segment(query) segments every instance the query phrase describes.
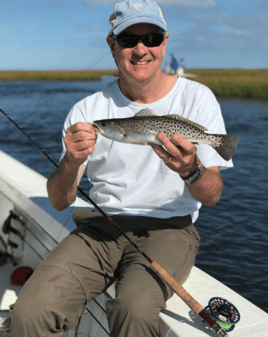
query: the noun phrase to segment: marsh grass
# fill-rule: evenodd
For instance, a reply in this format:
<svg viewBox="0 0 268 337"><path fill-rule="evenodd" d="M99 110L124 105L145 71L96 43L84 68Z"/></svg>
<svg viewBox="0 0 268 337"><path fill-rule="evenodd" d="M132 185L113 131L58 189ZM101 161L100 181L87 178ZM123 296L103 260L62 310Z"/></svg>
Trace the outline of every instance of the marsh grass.
<svg viewBox="0 0 268 337"><path fill-rule="evenodd" d="M192 80L194 80L208 86L214 93L217 97L228 98L246 98L263 99L268 100L268 69L187 69L186 72L195 74L198 76ZM100 80L102 75L109 75L118 76L118 70L82 70L62 71L0 71L0 81L79 81Z"/></svg>
<svg viewBox="0 0 268 337"><path fill-rule="evenodd" d="M250 70L242 69L220 69L222 70L214 69L199 70L193 69L195 70L187 70L187 72L192 73L197 75L197 78L193 79L209 87L214 93L217 97L221 97L225 98L229 97L234 98L246 98L263 99L268 100L268 69L254 69Z"/></svg>
<svg viewBox="0 0 268 337"><path fill-rule="evenodd" d="M117 70L72 70L68 71L60 70L54 71L0 71L0 81L83 81L96 80L100 80L102 75L110 75L117 76L118 73Z"/></svg>

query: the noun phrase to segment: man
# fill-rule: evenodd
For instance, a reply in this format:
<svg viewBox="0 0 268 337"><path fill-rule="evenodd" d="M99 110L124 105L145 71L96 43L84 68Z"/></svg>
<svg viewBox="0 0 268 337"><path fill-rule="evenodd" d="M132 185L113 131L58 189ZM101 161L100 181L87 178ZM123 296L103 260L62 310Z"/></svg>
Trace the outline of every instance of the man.
<svg viewBox="0 0 268 337"><path fill-rule="evenodd" d="M179 114L207 127L210 132L226 133L218 102L209 89L197 83L165 74L160 68L169 38L166 23L159 7L153 0L129 0L117 4L110 18L112 29L107 40L119 71L119 79L109 84L100 91L76 104L67 117L64 127L64 151L59 167L49 179L47 185L50 203L58 210L63 210L74 202L80 180L86 168L92 185L90 196L102 208L112 216L116 222L149 257L168 269L181 284L186 280L194 263L199 246L200 238L192 223L196 221L201 203L211 207L220 199L223 187L219 167L233 166L231 162L226 162L210 147L204 144L195 146L179 135L174 135L170 141L162 132L157 137L163 145L140 146L114 142L99 135L98 140L92 122L96 120L121 117L130 117L145 107L151 108L157 115ZM76 214L77 229L61 242L41 264L23 288L12 313L12 337L62 336L63 332L74 327L88 302L104 290L116 279L116 297L107 302L107 314L111 336L115 337L160 336L159 312L165 309L165 303L172 295L171 289L153 273L146 261L126 239L97 212L92 211L85 215Z"/></svg>
<svg viewBox="0 0 268 337"><path fill-rule="evenodd" d="M173 53L170 54L171 60L170 66L171 68L170 73L171 75L175 75L177 74L178 64L178 63Z"/></svg>

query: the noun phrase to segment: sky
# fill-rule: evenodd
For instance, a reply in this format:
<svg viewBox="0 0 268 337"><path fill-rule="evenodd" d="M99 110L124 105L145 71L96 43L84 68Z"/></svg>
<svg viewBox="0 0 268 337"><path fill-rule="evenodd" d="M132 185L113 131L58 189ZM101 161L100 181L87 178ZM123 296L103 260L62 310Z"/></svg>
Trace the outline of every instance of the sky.
<svg viewBox="0 0 268 337"><path fill-rule="evenodd" d="M0 70L73 70L96 69L117 69L106 42L106 36L110 30L109 17L113 11L116 0L0 0ZM170 60L170 53L174 54L178 60L183 57L186 69L201 68L268 68L268 0L155 0L160 6L168 26L168 32L170 36L165 57L162 64L164 70Z"/></svg>

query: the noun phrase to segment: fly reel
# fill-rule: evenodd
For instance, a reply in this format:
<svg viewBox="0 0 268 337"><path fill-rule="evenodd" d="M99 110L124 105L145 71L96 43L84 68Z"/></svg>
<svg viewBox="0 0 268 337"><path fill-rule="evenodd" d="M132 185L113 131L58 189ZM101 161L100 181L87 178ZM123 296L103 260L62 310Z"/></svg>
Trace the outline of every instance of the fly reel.
<svg viewBox="0 0 268 337"><path fill-rule="evenodd" d="M232 331L235 327L235 323L236 324L239 322L240 318L240 314L237 308L231 303L225 299L224 299L220 297L214 297L212 298L211 298L208 305L205 309L205 310L218 324L221 328L228 332Z"/></svg>

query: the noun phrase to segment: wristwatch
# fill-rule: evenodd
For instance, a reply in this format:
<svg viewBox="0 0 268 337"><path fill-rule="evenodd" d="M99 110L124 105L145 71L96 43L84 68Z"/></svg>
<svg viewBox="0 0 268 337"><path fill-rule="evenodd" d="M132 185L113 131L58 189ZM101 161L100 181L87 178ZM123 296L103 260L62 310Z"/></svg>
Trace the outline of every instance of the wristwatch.
<svg viewBox="0 0 268 337"><path fill-rule="evenodd" d="M201 162L200 163L196 172L195 172L188 177L187 178L183 178L181 177L183 181L184 181L186 185L191 185L198 181L201 176L203 167L204 167Z"/></svg>

